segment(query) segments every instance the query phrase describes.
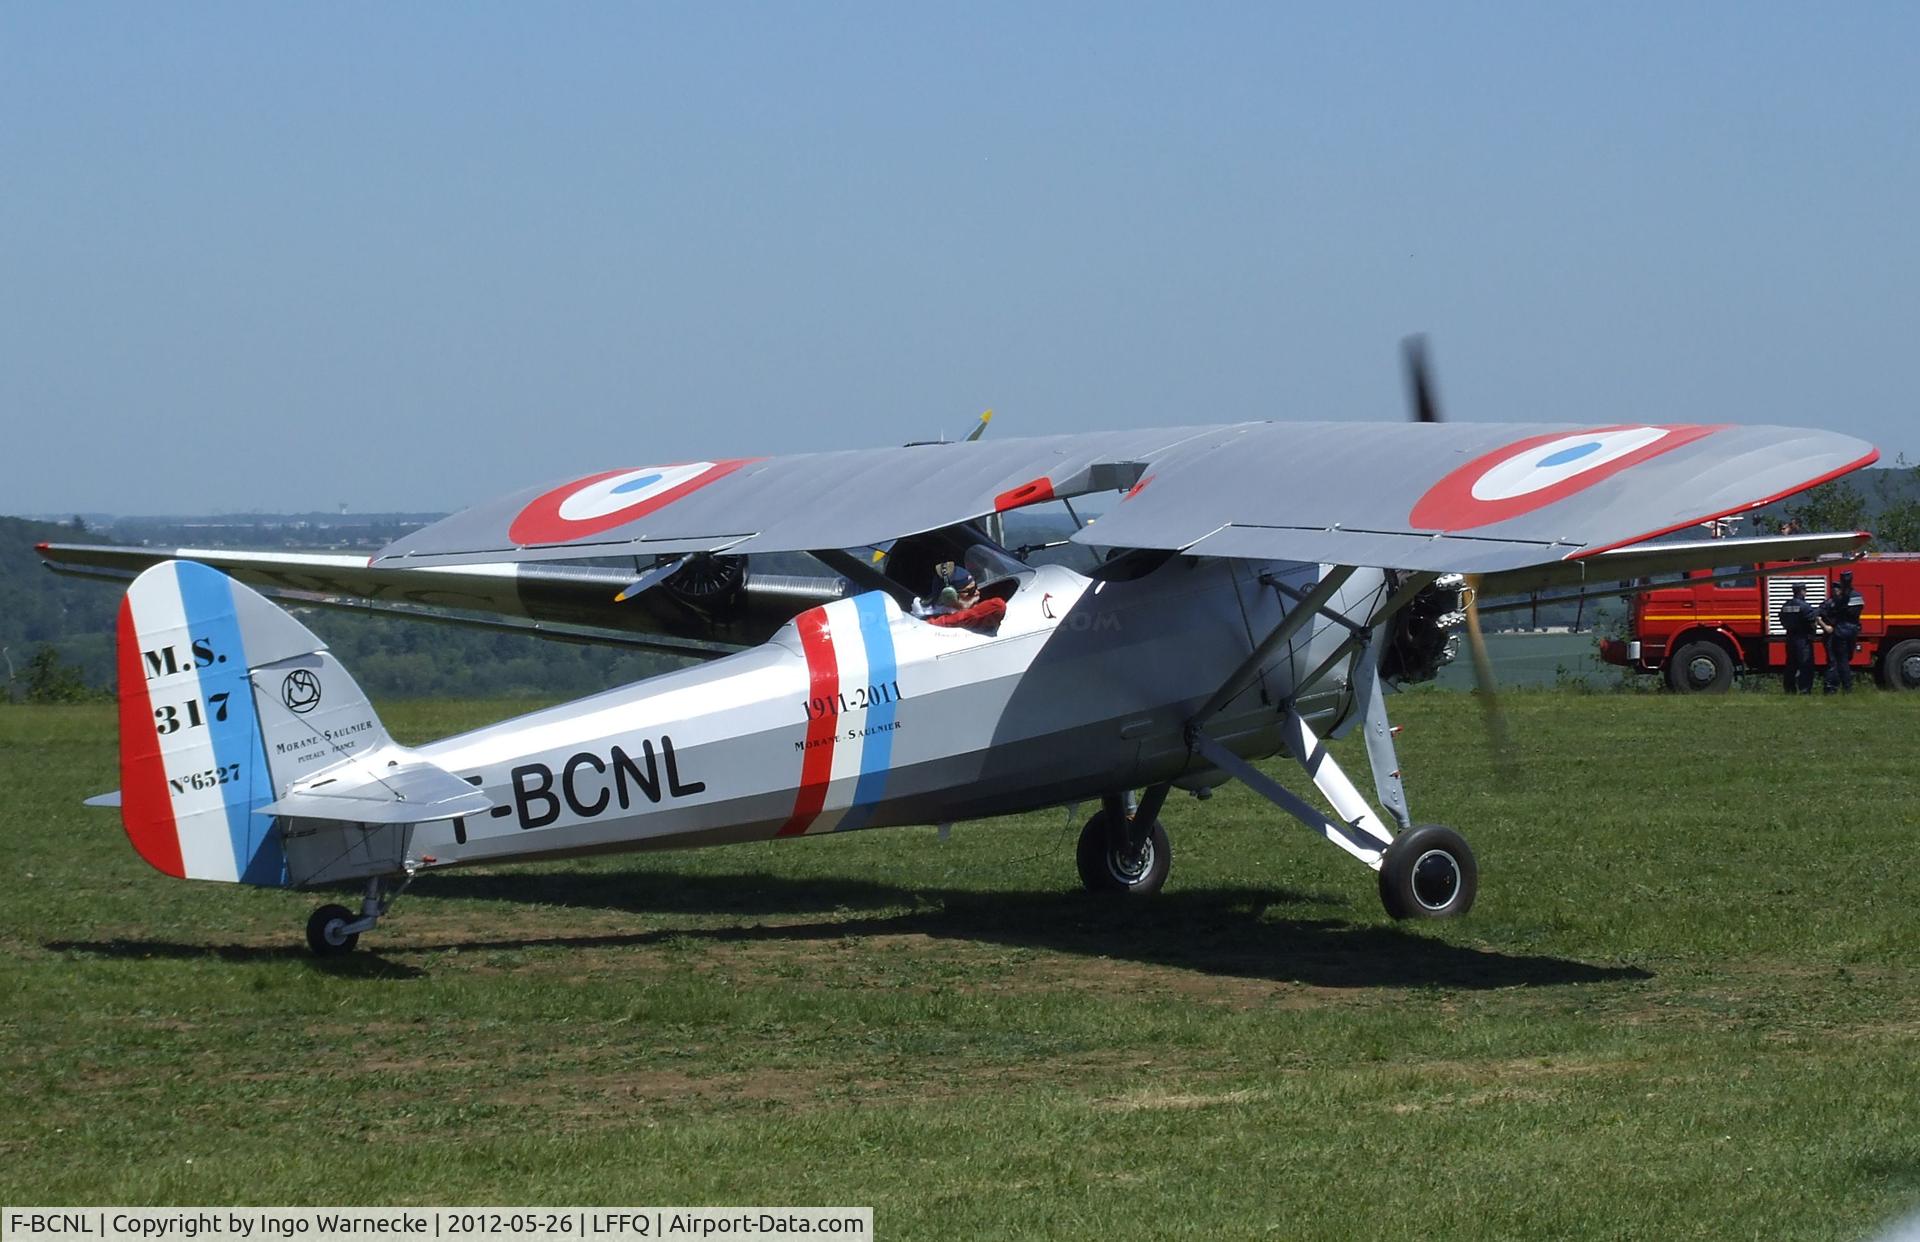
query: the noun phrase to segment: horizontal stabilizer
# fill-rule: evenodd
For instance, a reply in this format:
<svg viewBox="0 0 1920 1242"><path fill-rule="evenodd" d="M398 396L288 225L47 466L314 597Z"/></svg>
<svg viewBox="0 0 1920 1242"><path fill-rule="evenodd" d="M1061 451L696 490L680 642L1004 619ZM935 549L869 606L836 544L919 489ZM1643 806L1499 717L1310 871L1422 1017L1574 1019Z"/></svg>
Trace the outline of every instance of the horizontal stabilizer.
<svg viewBox="0 0 1920 1242"><path fill-rule="evenodd" d="M482 814L493 808L492 800L467 782L395 745L349 760L290 788L281 798L258 809L255 814L375 824L419 823Z"/></svg>
<svg viewBox="0 0 1920 1242"><path fill-rule="evenodd" d="M746 613L735 617L717 642L711 621L692 613L668 592L616 606L613 597L634 580L634 570L585 565L470 564L457 567L369 567L366 557L350 554L42 543L36 546L46 568L64 576L126 583L143 570L167 560L188 560L215 568L284 606L331 608L588 643L606 643L709 660L762 640L801 610L842 597L844 590L837 578L751 572L744 586Z"/></svg>

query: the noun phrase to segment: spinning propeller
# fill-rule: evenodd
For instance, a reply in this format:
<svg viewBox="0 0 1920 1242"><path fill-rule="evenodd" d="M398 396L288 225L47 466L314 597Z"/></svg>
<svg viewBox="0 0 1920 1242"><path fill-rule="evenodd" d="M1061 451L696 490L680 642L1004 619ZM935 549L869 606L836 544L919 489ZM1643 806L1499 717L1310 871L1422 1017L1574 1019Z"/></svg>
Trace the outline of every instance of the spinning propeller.
<svg viewBox="0 0 1920 1242"><path fill-rule="evenodd" d="M1478 575L1468 575L1462 594L1468 643L1473 665L1476 686L1493 749L1498 759L1504 762L1511 760L1508 731L1498 698L1496 679L1486 647L1478 606L1480 579ZM1402 341L1403 360L1413 421L1420 423L1440 423L1443 417L1435 392L1424 335L1412 335Z"/></svg>

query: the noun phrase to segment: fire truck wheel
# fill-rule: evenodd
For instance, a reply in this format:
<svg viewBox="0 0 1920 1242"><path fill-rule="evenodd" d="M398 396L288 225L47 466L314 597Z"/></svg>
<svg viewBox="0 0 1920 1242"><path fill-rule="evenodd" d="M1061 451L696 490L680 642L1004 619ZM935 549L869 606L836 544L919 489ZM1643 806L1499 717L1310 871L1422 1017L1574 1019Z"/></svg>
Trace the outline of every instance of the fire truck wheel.
<svg viewBox="0 0 1920 1242"><path fill-rule="evenodd" d="M1666 672L1668 685L1677 693L1723 693L1730 689L1734 673L1733 659L1724 647L1710 640L1697 640L1683 645L1670 657Z"/></svg>
<svg viewBox="0 0 1920 1242"><path fill-rule="evenodd" d="M1386 850L1379 874L1379 894L1389 915L1396 919L1437 919L1461 916L1471 908L1477 894L1477 863L1463 836L1453 829L1437 825L1419 825L1396 838Z"/></svg>
<svg viewBox="0 0 1920 1242"><path fill-rule="evenodd" d="M1895 644L1886 653L1883 659L1883 681L1889 688L1911 690L1920 689L1920 640L1908 639Z"/></svg>

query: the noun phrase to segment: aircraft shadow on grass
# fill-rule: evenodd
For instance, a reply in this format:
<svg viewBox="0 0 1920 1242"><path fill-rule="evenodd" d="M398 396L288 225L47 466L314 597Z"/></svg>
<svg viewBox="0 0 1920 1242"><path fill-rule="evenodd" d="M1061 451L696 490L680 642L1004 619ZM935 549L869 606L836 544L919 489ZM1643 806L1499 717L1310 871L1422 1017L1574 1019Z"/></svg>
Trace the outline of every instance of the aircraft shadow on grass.
<svg viewBox="0 0 1920 1242"><path fill-rule="evenodd" d="M643 947L667 941L796 942L911 934L1122 960L1218 975L1329 987L1431 987L1479 989L1643 980L1652 976L1638 968L1601 966L1553 956L1515 954L1457 945L1396 927L1309 915L1308 909L1347 904L1339 897L1257 886L1174 889L1139 903L1103 901L1077 891L993 891L911 888L861 880L788 878L756 873L698 876L621 871L598 873L491 872L435 875L420 895L650 915L714 915L773 921L716 926L671 926L629 933L534 936L487 936L484 913L474 913L474 938L406 946L406 951L503 950L542 947ZM203 946L141 941L57 942L46 948L124 957L216 957L237 961L303 960L337 975L378 979L417 977L423 970L364 951L318 961L296 947Z"/></svg>
<svg viewBox="0 0 1920 1242"><path fill-rule="evenodd" d="M103 941L46 941L42 947L50 951L123 959L215 960L242 964L286 962L342 978L405 979L424 977L428 972L420 968L381 957L378 953L355 953L320 959L304 948L291 943L281 946L193 944L175 941L118 939Z"/></svg>

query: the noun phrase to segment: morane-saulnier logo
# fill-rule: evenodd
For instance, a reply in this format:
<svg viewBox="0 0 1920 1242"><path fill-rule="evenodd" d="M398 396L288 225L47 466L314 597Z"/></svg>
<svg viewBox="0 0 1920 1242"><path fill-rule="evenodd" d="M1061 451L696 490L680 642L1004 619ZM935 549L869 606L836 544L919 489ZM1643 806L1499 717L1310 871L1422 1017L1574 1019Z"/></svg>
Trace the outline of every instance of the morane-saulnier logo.
<svg viewBox="0 0 1920 1242"><path fill-rule="evenodd" d="M321 688L319 680L310 670L296 669L287 674L283 682L281 695L284 705L295 713L306 714L321 702Z"/></svg>

